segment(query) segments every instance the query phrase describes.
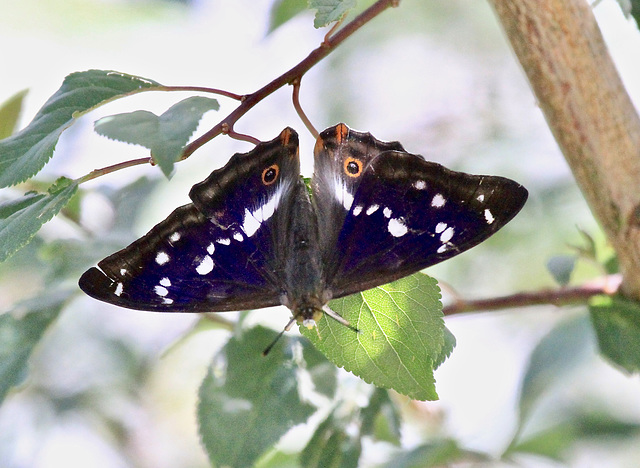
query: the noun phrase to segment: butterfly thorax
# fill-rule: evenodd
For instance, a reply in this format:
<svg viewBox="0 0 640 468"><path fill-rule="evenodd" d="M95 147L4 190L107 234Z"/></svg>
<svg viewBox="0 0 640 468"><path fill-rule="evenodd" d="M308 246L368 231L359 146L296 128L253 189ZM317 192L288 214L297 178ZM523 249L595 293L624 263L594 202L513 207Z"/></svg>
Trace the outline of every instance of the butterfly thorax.
<svg viewBox="0 0 640 468"><path fill-rule="evenodd" d="M295 319L308 327L313 327L315 323L322 315L322 308L328 300L325 291L323 276L322 260L319 247L319 238L317 218L310 201L304 181L300 180L294 189L295 193L289 206L288 222L286 240L284 258L285 292L282 303L291 309Z"/></svg>

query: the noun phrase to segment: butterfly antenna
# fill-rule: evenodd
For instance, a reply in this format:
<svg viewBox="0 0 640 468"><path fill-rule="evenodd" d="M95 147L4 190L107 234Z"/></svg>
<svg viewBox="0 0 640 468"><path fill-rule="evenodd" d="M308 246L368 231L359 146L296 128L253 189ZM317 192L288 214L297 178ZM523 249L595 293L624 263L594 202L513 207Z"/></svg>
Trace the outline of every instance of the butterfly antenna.
<svg viewBox="0 0 640 468"><path fill-rule="evenodd" d="M345 319L337 313L328 307L328 305L324 305L322 310L325 313L330 317L338 322L343 325L357 333L360 333L360 330L353 326Z"/></svg>
<svg viewBox="0 0 640 468"><path fill-rule="evenodd" d="M275 345L280 339L286 331L290 330L291 327L295 321L295 318L292 318L285 327L276 337L264 350L262 353L263 357L267 356L272 349Z"/></svg>

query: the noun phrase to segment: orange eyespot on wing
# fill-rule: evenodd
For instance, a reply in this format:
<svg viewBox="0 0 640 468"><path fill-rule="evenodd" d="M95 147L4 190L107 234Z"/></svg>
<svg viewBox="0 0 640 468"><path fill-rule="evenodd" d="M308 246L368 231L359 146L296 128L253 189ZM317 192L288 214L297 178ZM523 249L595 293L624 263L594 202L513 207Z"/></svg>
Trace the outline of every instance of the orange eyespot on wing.
<svg viewBox="0 0 640 468"><path fill-rule="evenodd" d="M343 169L345 174L350 177L355 178L359 177L362 173L363 167L363 162L360 160L353 157L347 157L344 161L343 165Z"/></svg>
<svg viewBox="0 0 640 468"><path fill-rule="evenodd" d="M272 184L278 179L279 173L279 167L276 163L263 170L261 176L263 184L267 186Z"/></svg>

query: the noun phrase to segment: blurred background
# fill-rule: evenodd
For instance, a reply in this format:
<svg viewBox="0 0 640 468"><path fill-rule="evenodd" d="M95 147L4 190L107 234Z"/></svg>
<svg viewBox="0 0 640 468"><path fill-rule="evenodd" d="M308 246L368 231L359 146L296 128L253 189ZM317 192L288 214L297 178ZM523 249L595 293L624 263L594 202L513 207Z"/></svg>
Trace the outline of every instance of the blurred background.
<svg viewBox="0 0 640 468"><path fill-rule="evenodd" d="M545 264L554 256L575 254L572 245L584 245L583 229L601 246L606 245L549 131L522 73L487 2L471 0L403 0L398 8L387 11L348 40L302 79L301 102L312 122L320 130L341 121L384 140L400 140L407 150L457 170L511 177L528 188L531 198L519 216L488 242L427 272L466 298L481 298L556 286ZM197 320L192 316L152 314L113 308L79 294L65 309L33 354L29 377L22 388L9 395L0 410L0 467L208 467L208 462L198 440L195 409L198 388L213 354L223 345L229 332L216 329L184 338ZM149 78L167 85L210 86L242 94L254 91L299 62L321 42L326 31L312 28L313 13L308 11L270 32L272 0L48 0L24 0L0 5L1 102L21 90L29 89L20 126L25 126L71 71L110 69ZM450 436L467 448L498 456L504 451L518 425L519 392L532 350L549 331L564 326L578 344L575 359L541 398L525 430L532 431L559 422L580 407L633 423L640 424L640 383L598 358L585 307L557 308L550 306L450 317L445 322L458 340L453 355L436 373L439 401L404 403L403 445L410 448L435 436ZM237 151L249 151L251 144L219 136L181 164L170 182L155 168L140 166L83 184L83 232L59 218L48 223L32 243L0 267L0 312L41 292L58 271L79 271L143 234L178 206L188 202L188 190ZM146 149L108 140L92 132L93 121L101 116L143 108L159 114L187 93L146 93L106 105L84 117L59 140L55 159L38 178L81 177L92 169L147 155ZM602 0L593 10L633 100L640 99L639 34L634 21L625 17L615 0ZM313 140L294 112L289 86L267 98L238 122L235 129L263 140L272 139L287 125L300 132L303 169L310 176ZM571 466L639 466L638 438L611 441L594 439L573 445L566 456ZM288 318L287 310L254 311L249 320L280 329ZM221 111L207 113L198 131L205 131L234 108L235 103L221 98ZM579 261L572 279L576 284L601 274L597 266ZM527 457L512 462L521 466L565 466L539 457ZM341 382L356 392L366 385L342 370ZM363 467L382 461L378 451L364 451ZM292 436L282 440L282 450L300 450ZM0 201L25 190L4 188ZM141 202L126 198L126 190L145 195ZM125 187L144 176L133 189Z"/></svg>

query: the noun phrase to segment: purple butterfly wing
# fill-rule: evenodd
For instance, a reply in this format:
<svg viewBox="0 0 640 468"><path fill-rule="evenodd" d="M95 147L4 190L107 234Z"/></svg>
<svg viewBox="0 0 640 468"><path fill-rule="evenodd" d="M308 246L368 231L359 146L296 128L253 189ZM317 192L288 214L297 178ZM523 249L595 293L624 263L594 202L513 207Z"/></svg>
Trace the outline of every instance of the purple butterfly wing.
<svg viewBox="0 0 640 468"><path fill-rule="evenodd" d="M350 131L347 138L341 137L343 147L338 151L316 151L316 158L324 159L325 174L318 174L318 180L333 180L333 186L316 193L317 204L332 207L334 214L332 223L337 226L322 244L325 261L325 283L336 298L387 283L411 274L465 251L491 236L518 213L526 201L527 191L519 184L506 178L491 176L476 176L449 170L438 164L426 161L420 156L397 150L378 151L370 157L362 157L355 153L349 153L349 138L358 140L371 139L371 135ZM350 170L343 162L351 158L362 161L362 166L353 165ZM381 142L376 141L375 147L381 148Z"/></svg>
<svg viewBox="0 0 640 468"><path fill-rule="evenodd" d="M275 248L285 234L287 205L291 203L292 188L299 180L298 139L294 130L285 129L279 137L270 142L262 143L249 153L234 155L226 166L212 173L207 180L194 186L190 194L194 203L180 207L143 237L124 249L106 258L84 273L79 282L81 289L94 298L120 306L134 309L173 312L195 312L241 310L280 304L281 289L277 278L285 262L283 250Z"/></svg>

